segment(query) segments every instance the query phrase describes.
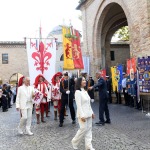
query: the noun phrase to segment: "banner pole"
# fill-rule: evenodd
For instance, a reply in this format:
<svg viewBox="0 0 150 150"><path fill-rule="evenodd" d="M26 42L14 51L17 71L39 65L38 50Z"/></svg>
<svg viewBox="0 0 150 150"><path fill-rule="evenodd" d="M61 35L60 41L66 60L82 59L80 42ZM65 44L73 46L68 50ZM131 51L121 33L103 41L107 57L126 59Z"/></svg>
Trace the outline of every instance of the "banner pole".
<svg viewBox="0 0 150 150"><path fill-rule="evenodd" d="M70 81L69 76L69 69L68 71L68 90L70 90L69 87L69 79ZM68 107L69 105L69 93L68 95Z"/></svg>

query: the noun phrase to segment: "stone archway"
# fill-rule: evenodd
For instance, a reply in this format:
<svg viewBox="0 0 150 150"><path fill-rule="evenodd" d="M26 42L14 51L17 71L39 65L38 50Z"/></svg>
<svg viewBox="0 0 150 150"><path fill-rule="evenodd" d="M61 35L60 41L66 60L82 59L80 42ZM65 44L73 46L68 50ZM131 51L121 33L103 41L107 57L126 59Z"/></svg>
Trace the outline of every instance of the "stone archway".
<svg viewBox="0 0 150 150"><path fill-rule="evenodd" d="M113 35L115 32L116 31L123 26L129 26L129 31L131 22L130 15L126 8L126 7L122 0L112 0L111 2L105 1L102 3L101 4L98 10L95 20L93 28L93 54L97 61L97 67L101 66L102 68L106 68L107 65L107 68L111 66L110 55L110 47L111 39ZM98 69L100 68L96 68L94 69ZM108 68L107 70L109 70Z"/></svg>
<svg viewBox="0 0 150 150"><path fill-rule="evenodd" d="M9 80L9 84L14 84L18 83L19 80L23 75L19 73L15 73L11 75Z"/></svg>

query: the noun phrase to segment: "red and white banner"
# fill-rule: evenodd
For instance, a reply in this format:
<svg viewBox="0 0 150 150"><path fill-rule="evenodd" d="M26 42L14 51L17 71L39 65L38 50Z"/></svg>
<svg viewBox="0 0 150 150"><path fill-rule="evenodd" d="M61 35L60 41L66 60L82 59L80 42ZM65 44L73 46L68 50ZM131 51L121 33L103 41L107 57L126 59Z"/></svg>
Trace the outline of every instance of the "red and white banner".
<svg viewBox="0 0 150 150"><path fill-rule="evenodd" d="M35 91L34 95L35 95L33 99L33 103L38 104L39 105L43 97L43 96L42 92L38 91L40 90L34 89L34 93Z"/></svg>
<svg viewBox="0 0 150 150"><path fill-rule="evenodd" d="M132 59L128 59L127 62L127 74L130 75L132 73L136 73L136 58L130 58Z"/></svg>
<svg viewBox="0 0 150 150"><path fill-rule="evenodd" d="M52 78L55 73L56 55L56 44L55 39L46 39L42 40L36 39L27 39L26 44L27 42L27 50L28 64L29 68L30 82L32 86L34 82L37 75L42 74L49 83L50 83Z"/></svg>

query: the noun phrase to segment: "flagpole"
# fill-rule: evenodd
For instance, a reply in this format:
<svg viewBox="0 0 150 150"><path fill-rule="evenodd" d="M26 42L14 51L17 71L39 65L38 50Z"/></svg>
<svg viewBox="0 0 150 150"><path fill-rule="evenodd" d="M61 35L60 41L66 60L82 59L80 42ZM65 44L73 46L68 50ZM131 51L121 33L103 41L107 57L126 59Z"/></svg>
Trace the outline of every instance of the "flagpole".
<svg viewBox="0 0 150 150"><path fill-rule="evenodd" d="M41 21L40 19L40 23L39 32L39 44L41 41L42 36L41 29Z"/></svg>

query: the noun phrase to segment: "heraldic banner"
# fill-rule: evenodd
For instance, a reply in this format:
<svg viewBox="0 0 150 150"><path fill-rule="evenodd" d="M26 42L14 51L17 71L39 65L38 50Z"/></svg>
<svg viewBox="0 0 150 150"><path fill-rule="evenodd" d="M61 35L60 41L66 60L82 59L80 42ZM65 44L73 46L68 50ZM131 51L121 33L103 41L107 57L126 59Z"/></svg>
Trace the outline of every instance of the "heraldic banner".
<svg viewBox="0 0 150 150"><path fill-rule="evenodd" d="M117 78L118 80L118 91L121 91L122 90L122 86L123 74L123 65L121 64L117 66L117 73L115 74L119 77Z"/></svg>
<svg viewBox="0 0 150 150"><path fill-rule="evenodd" d="M87 72L85 73L90 74L90 57L88 56L82 56L84 67L83 72Z"/></svg>
<svg viewBox="0 0 150 150"><path fill-rule="evenodd" d="M68 27L63 26L62 29L62 31L63 35L62 33L63 39L63 46L64 60L64 68L62 69L67 70L73 70L74 68L74 63L72 53L72 42L71 40L73 39L68 37L71 35L71 29Z"/></svg>
<svg viewBox="0 0 150 150"><path fill-rule="evenodd" d="M102 69L101 71L100 69L101 76L105 81L106 79L106 69Z"/></svg>
<svg viewBox="0 0 150 150"><path fill-rule="evenodd" d="M116 66L112 66L114 67L111 67L112 81L113 92L118 91L118 86L117 73L116 75L117 70Z"/></svg>
<svg viewBox="0 0 150 150"><path fill-rule="evenodd" d="M29 69L30 81L31 85L33 85L35 78L40 74L42 74L48 82L51 82L51 79L55 73L56 55L56 44L55 39L51 38L53 39L27 39L27 49L28 63Z"/></svg>
<svg viewBox="0 0 150 150"><path fill-rule="evenodd" d="M132 59L128 59L127 62L127 74L130 75L136 73L136 58L130 58Z"/></svg>
<svg viewBox="0 0 150 150"><path fill-rule="evenodd" d="M73 57L74 67L76 69L84 69L83 61L82 56L81 48L80 41L80 36L79 31L75 30L76 29L71 28L72 32L72 34L74 37L72 40L72 50L73 54L72 52Z"/></svg>
<svg viewBox="0 0 150 150"><path fill-rule="evenodd" d="M146 57L138 58L138 63L139 77L138 76L139 80L138 84L139 88L139 91L142 92L146 93L150 93L150 56L148 56Z"/></svg>

